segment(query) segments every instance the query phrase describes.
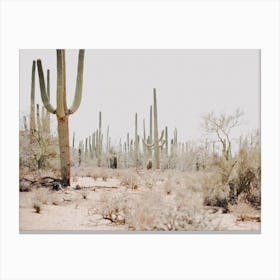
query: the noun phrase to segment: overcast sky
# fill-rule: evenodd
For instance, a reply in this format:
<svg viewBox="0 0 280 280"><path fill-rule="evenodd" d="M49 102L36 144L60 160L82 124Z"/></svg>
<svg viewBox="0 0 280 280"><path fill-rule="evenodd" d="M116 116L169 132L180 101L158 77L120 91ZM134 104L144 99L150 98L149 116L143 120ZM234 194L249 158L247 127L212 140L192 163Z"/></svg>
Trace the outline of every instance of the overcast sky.
<svg viewBox="0 0 280 280"><path fill-rule="evenodd" d="M179 140L185 141L199 138L203 136L201 125L201 115L211 111L218 113L233 113L238 107L245 113L244 118L245 124L234 131L233 136L237 138L240 134L260 127L260 50L85 50L83 93L81 105L76 113L70 116L69 126L71 138L74 130L79 140L93 133L98 128L98 112L102 110L102 124L104 136L106 132L106 126L110 125L110 134L113 143L118 143L119 139L125 140L127 131L132 137L134 133L134 114L138 113L139 132L142 137L142 126L143 118L146 118L146 129L148 128L149 118L149 107L153 101L153 88L157 89L159 129L163 129L167 124L170 136L176 126ZM51 77L51 102L56 108L56 50L20 50L20 116L29 115L32 61L41 58L46 76L46 69L50 69ZM73 101L77 72L78 50L66 50L67 101L69 108ZM37 69L36 70L36 92L36 103L42 104L40 94ZM53 131L56 131L56 117L52 114L52 123Z"/></svg>

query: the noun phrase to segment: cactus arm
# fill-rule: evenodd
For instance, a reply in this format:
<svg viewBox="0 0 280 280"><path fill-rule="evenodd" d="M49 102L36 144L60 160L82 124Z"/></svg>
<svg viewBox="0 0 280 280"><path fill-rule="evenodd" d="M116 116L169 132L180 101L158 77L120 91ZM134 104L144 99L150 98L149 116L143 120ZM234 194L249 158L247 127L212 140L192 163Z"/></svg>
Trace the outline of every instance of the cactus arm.
<svg viewBox="0 0 280 280"><path fill-rule="evenodd" d="M154 148L154 143L150 144L145 142L143 138L142 140L143 144L147 147L150 148Z"/></svg>
<svg viewBox="0 0 280 280"><path fill-rule="evenodd" d="M50 101L50 71L51 70L47 69L47 95Z"/></svg>
<svg viewBox="0 0 280 280"><path fill-rule="evenodd" d="M159 143L160 142L163 140L164 134L164 132L166 131L162 130L161 135L159 139Z"/></svg>
<svg viewBox="0 0 280 280"><path fill-rule="evenodd" d="M74 100L72 105L68 111L68 114L72 114L75 112L76 112L80 105L82 97L83 76L84 60L84 56L85 50L81 49L79 52L78 69L76 84L76 87Z"/></svg>
<svg viewBox="0 0 280 280"><path fill-rule="evenodd" d="M164 139L159 146L159 148L163 148L166 142L165 141Z"/></svg>
<svg viewBox="0 0 280 280"><path fill-rule="evenodd" d="M65 115L68 110L67 108L66 93L66 71L65 54L65 50L62 50L62 68L63 86L62 84L63 88L63 108Z"/></svg>
<svg viewBox="0 0 280 280"><path fill-rule="evenodd" d="M58 50L56 51L57 53L57 109L56 113L58 118L62 118L65 116L64 99L64 79L65 77L63 76L64 72L63 66L64 68L63 61L63 50Z"/></svg>
<svg viewBox="0 0 280 280"><path fill-rule="evenodd" d="M48 95L46 91L44 75L41 61L39 58L37 61L37 66L38 70L39 80L41 96L42 101L44 105L48 112L55 114L56 112L56 111L52 105L50 103Z"/></svg>

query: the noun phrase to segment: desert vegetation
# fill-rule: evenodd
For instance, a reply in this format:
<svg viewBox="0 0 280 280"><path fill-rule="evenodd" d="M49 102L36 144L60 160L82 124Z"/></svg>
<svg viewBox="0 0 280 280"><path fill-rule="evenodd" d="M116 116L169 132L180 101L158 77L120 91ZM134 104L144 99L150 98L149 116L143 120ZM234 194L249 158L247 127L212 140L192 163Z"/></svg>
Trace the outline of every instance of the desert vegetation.
<svg viewBox="0 0 280 280"><path fill-rule="evenodd" d="M47 70L47 79L46 86L41 59L34 61L31 68L31 85L29 125L27 115L21 116L20 143L20 175L19 182L20 200L19 205L21 230L108 230L153 231L199 231L260 230L261 188L260 132L257 128L236 139L232 137L232 131L236 130L247 116L240 110L223 114L217 114L213 112L206 112L201 118L201 129L206 137L196 141L179 138L177 129L170 131L169 126L159 127L159 118L165 118L158 113L157 98L157 88L151 89L151 97L152 105L147 104L149 125L146 131L146 118L143 119L143 135L139 134L139 115L135 111L134 120L134 135L127 133L124 137L120 136L118 145L112 143L109 124L104 130L102 119L102 111L98 112L99 122L89 136L79 141L76 133L70 136L68 126L69 116L77 111L82 100L83 82L84 50L79 51L76 89L72 106L68 108L66 98L66 66L64 50L57 50L57 99L55 108L50 99L50 70ZM51 114L56 115L57 132L51 133ZM40 93L35 92L34 84L37 70L40 87ZM41 94L42 105L34 103L35 94Z"/></svg>

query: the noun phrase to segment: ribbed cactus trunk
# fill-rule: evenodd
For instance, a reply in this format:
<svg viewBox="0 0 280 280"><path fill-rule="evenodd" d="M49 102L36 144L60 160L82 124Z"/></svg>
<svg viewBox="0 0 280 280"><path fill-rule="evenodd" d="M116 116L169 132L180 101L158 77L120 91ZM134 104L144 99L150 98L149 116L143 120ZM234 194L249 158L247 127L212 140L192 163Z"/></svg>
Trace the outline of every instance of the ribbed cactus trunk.
<svg viewBox="0 0 280 280"><path fill-rule="evenodd" d="M154 98L154 105L153 103L154 111L154 163L153 165L155 169L159 169L160 167L159 150L159 146L158 129L158 121L157 108L157 104L156 89L154 88L153 96Z"/></svg>
<svg viewBox="0 0 280 280"><path fill-rule="evenodd" d="M62 181L64 186L70 186L70 159L69 136L68 119L69 115L75 113L79 107L81 102L82 92L83 74L84 54L84 50L80 50L79 53L78 67L76 84L76 88L74 100L72 105L68 110L66 102L66 80L65 57L65 50L57 50L57 105L56 110L50 103L49 94L46 89L45 84L44 74L41 62L41 60L37 60L39 79L40 84L41 96L43 103L46 109L51 113L56 114L57 118L58 126L59 148L60 153L61 173Z"/></svg>
<svg viewBox="0 0 280 280"><path fill-rule="evenodd" d="M65 185L68 186L70 185L70 158L69 139L68 118L68 116L66 116L62 118L57 118L58 124L59 147L60 153L61 174L62 179Z"/></svg>

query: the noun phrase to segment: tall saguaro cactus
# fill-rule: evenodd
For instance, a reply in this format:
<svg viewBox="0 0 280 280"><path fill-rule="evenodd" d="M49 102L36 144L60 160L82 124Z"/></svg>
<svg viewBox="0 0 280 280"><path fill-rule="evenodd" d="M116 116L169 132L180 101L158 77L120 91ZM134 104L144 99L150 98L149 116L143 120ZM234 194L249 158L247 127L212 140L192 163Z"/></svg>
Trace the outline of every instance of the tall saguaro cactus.
<svg viewBox="0 0 280 280"><path fill-rule="evenodd" d="M101 167L102 148L103 143L102 142L102 114L100 110L99 115L99 123L98 134L97 149L98 149L97 154L97 161L98 167Z"/></svg>
<svg viewBox="0 0 280 280"><path fill-rule="evenodd" d="M154 113L153 117L154 123L154 138L153 143L146 143L143 139L143 143L150 149L154 149L154 159L153 168L155 169L159 169L160 167L160 159L159 155L160 149L164 146L165 142L164 138L163 140L164 134L164 130L162 131L160 139L158 136L158 124L157 105L156 90L154 87L153 94L153 101Z"/></svg>
<svg viewBox="0 0 280 280"><path fill-rule="evenodd" d="M30 113L30 122L29 126L30 130L30 135L32 135L34 133L35 129L35 77L36 63L34 60L32 66L31 84L31 96Z"/></svg>
<svg viewBox="0 0 280 280"><path fill-rule="evenodd" d="M50 102L50 71L48 68L47 73L47 94ZM50 133L50 115L49 111L47 111L46 116L46 131L49 135Z"/></svg>
<svg viewBox="0 0 280 280"><path fill-rule="evenodd" d="M70 185L70 159L69 136L69 132L68 121L69 115L75 113L78 109L80 105L82 96L83 75L84 57L84 50L79 50L78 69L77 74L75 95L73 103L70 108L67 107L66 98L66 77L65 54L65 50L60 50L60 49L56 51L57 57L57 105L56 110L50 103L50 99L48 94L46 90L45 83L44 74L41 61L39 58L37 61L37 65L39 77L41 96L43 103L47 111L57 116L60 157L61 171L61 175L63 183L66 187Z"/></svg>
<svg viewBox="0 0 280 280"><path fill-rule="evenodd" d="M160 168L159 157L159 150L158 133L158 124L157 107L157 101L156 94L156 90L155 87L153 91L154 107L153 105L154 109L154 154L155 168L158 169Z"/></svg>
<svg viewBox="0 0 280 280"><path fill-rule="evenodd" d="M135 165L137 168L138 164L139 158L138 160L139 154L139 149L138 132L138 116L136 112L135 115L135 131L134 148L134 155Z"/></svg>

